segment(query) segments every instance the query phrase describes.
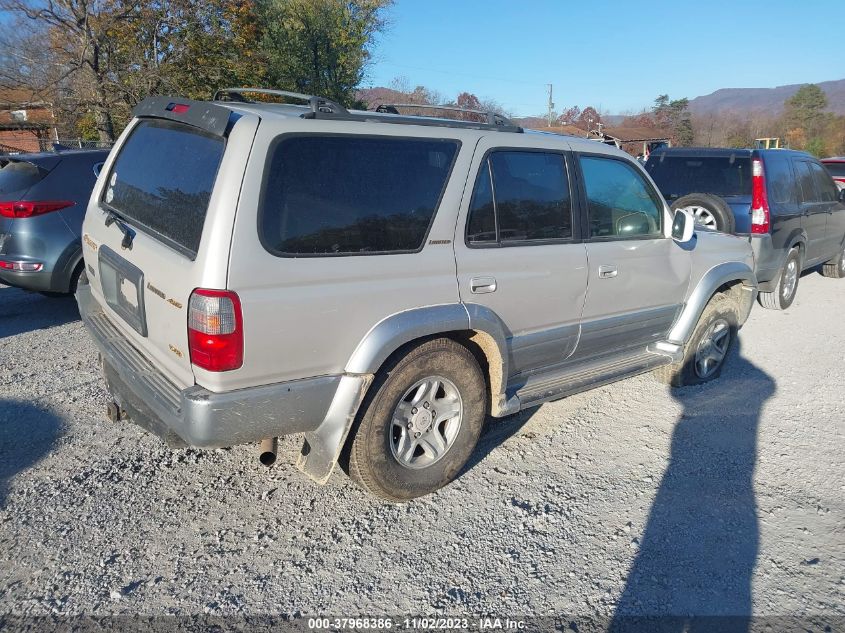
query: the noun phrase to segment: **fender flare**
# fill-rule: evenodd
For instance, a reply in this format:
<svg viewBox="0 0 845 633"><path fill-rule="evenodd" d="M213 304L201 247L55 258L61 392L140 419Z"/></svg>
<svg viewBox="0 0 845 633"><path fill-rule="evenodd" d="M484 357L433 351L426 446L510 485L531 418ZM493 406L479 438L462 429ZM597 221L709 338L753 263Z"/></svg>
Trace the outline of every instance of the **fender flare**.
<svg viewBox="0 0 845 633"><path fill-rule="evenodd" d="M360 342L345 366L338 389L323 421L314 431L307 432L297 463L299 469L318 483L323 484L329 479L336 464L354 420L376 373L389 356L404 345L418 338L457 331L464 332L476 330L471 339L480 334L481 340L476 341L487 357L491 375L498 374L500 378L497 382L491 377L491 386L496 385L491 394L491 409L494 415L503 415L508 362L507 347L503 323L493 311L483 306L456 303L438 305L404 311L391 315L373 326ZM495 350L491 350L490 340L495 343Z"/></svg>
<svg viewBox="0 0 845 633"><path fill-rule="evenodd" d="M690 338L701 315L710 299L719 287L726 283L738 281L752 288L756 299L756 290L757 282L755 273L747 264L740 262L727 262L714 266L704 274L688 298L682 311L669 333L667 340L672 343L679 344L685 344Z"/></svg>

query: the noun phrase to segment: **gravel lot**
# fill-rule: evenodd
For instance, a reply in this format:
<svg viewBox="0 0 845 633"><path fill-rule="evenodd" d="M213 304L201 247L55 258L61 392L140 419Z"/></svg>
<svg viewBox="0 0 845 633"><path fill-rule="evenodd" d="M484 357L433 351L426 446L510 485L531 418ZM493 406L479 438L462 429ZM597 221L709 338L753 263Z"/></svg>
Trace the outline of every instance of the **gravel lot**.
<svg viewBox="0 0 845 633"><path fill-rule="evenodd" d="M132 425L108 423L103 413L106 396L96 365L96 355L72 303L0 286L0 614L252 614L327 615L410 614L580 615L602 619L614 614L724 614L845 616L845 404L842 387L845 382L845 284L812 273L802 278L796 303L784 314L755 308L721 381L673 393L647 374L489 424L467 473L439 494L396 507L366 497L341 472L324 487L315 486L292 466L298 441L284 439L278 464L269 470L259 465L256 448L173 451Z"/></svg>

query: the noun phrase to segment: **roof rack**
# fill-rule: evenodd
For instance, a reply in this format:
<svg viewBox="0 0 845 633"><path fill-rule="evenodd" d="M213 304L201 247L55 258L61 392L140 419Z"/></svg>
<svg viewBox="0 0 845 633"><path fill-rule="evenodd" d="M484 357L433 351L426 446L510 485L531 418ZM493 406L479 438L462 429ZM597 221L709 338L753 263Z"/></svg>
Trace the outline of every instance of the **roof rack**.
<svg viewBox="0 0 845 633"><path fill-rule="evenodd" d="M252 93L279 96L307 102L311 109L313 115L319 113L341 115L346 116L350 113L341 105L327 98L280 90L259 88L225 88L216 91L212 100L246 103L256 103L245 97L243 93Z"/></svg>
<svg viewBox="0 0 845 633"><path fill-rule="evenodd" d="M502 131L518 132L522 132L522 128L503 115L492 111L488 111L469 109L458 106L421 104L399 103L395 104L380 104L375 111L379 113L387 113L397 115L401 114L397 108L410 108L434 110L475 114L483 116L486 120L485 122L479 122L469 121L469 123L479 124ZM468 121L456 121L460 124Z"/></svg>
<svg viewBox="0 0 845 633"><path fill-rule="evenodd" d="M213 101L248 103L257 103L243 95L251 93L279 96L306 102L310 107L311 111L301 115L302 118L386 123L449 127L469 129L488 129L507 132L523 132L523 129L501 114L485 111L467 109L455 106L408 104L382 104L375 110L378 115L388 114L393 116L373 116L373 112L351 112L338 103L327 98L282 90L243 87L218 89L213 96ZM431 116L408 116L399 114L399 107L452 111L482 115L486 121L475 121L444 119Z"/></svg>

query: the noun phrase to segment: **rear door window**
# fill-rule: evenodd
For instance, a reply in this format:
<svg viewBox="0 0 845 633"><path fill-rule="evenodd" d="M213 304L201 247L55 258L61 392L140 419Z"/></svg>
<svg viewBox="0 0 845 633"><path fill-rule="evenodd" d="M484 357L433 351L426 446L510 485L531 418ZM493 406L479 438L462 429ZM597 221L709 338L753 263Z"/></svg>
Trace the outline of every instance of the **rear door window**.
<svg viewBox="0 0 845 633"><path fill-rule="evenodd" d="M814 177L811 171L809 162L805 161L795 161L794 165L795 167L803 202L810 203L819 201L819 195L815 189Z"/></svg>
<svg viewBox="0 0 845 633"><path fill-rule="evenodd" d="M467 226L467 243L475 246L521 244L572 238L572 216L569 184L564 156L560 153L510 150L499 150L490 153L480 169L471 203Z"/></svg>
<svg viewBox="0 0 845 633"><path fill-rule="evenodd" d="M281 137L271 148L260 201L259 230L262 243L271 253L282 256L327 256L414 252L421 249L448 181L459 147L459 141L445 139L316 135Z"/></svg>
<svg viewBox="0 0 845 633"><path fill-rule="evenodd" d="M845 178L845 162L831 162L827 163L823 163L830 175L836 178Z"/></svg>
<svg viewBox="0 0 845 633"><path fill-rule="evenodd" d="M106 208L112 209L131 223L152 234L163 242L191 258L196 256L213 187L224 150L224 139L183 124L150 118L139 123L121 148L111 170L102 201Z"/></svg>
<svg viewBox="0 0 845 633"><path fill-rule="evenodd" d="M48 172L29 162L12 160L0 169L0 195L6 195L14 193L22 195L30 188L42 180Z"/></svg>
<svg viewBox="0 0 845 633"><path fill-rule="evenodd" d="M821 202L835 202L837 199L837 189L830 175L820 164L814 163L810 163L810 167L812 171L815 183L816 190L819 194Z"/></svg>

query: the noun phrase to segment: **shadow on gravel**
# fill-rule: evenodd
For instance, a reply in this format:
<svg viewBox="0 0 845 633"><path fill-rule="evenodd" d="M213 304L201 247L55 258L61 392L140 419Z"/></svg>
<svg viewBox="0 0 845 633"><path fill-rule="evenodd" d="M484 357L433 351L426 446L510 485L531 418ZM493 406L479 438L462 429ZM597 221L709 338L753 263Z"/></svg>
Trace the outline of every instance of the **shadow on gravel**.
<svg viewBox="0 0 845 633"><path fill-rule="evenodd" d="M673 391L673 395L683 406L683 413L673 432L670 460L648 518L639 551L627 578L610 630L670 632L715 630L739 633L749 630L752 607L751 581L758 550L759 533L753 480L757 451L758 426L762 407L777 389L774 380L741 356L738 345L719 379L703 386Z"/></svg>
<svg viewBox="0 0 845 633"><path fill-rule="evenodd" d="M75 299L71 296L53 298L15 288L0 286L0 339L36 330L62 325L80 319Z"/></svg>
<svg viewBox="0 0 845 633"><path fill-rule="evenodd" d="M486 420L477 444L467 463L461 471L461 475L466 474L481 462L494 450L516 434L528 423L535 413L539 411L539 407L534 407L504 418L493 418L489 416Z"/></svg>
<svg viewBox="0 0 845 633"><path fill-rule="evenodd" d="M0 399L0 510L7 507L7 494L9 482L19 473L35 464L47 455L61 434L62 422L57 416L48 410L42 409L28 402L14 400Z"/></svg>

